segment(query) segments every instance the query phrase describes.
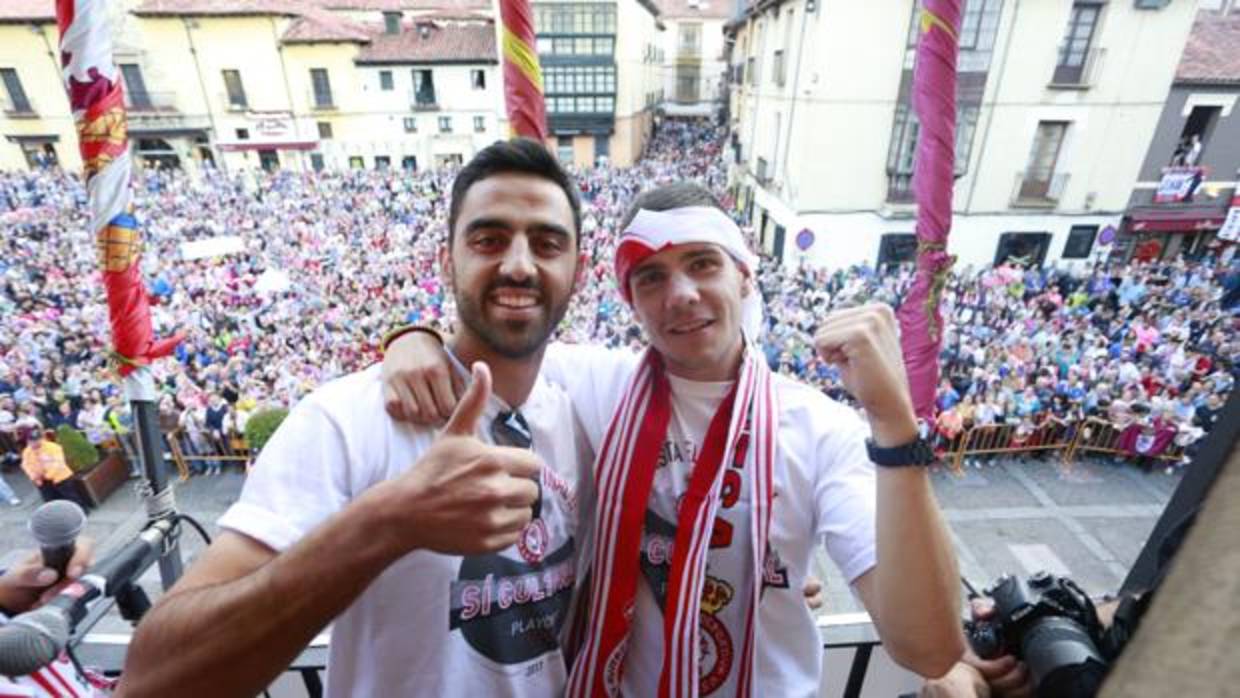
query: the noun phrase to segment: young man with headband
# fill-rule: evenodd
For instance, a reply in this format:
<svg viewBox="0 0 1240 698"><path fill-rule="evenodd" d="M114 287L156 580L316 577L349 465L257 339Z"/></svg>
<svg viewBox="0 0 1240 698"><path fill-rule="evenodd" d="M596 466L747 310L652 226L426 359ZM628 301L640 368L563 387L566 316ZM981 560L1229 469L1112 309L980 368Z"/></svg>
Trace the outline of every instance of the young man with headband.
<svg viewBox="0 0 1240 698"><path fill-rule="evenodd" d="M757 263L735 225L702 188L682 183L644 193L632 204L616 254L617 283L653 345L640 357L596 348L552 345L544 358L543 376L564 386L597 453L592 493L580 488L582 527L589 529L586 629L569 678L569 696L814 696L820 684L822 644L800 591L819 540L862 599L893 659L919 674L935 677L946 672L963 653L955 559L924 468L931 456L918 436L892 312L884 306L867 306L828 314L814 341L820 354L840 366L845 384L867 413L869 429L854 411L807 386L771 373L753 342L761 325L760 300L753 280ZM390 408L396 383L431 381L434 340L416 332L391 348L385 367Z"/></svg>

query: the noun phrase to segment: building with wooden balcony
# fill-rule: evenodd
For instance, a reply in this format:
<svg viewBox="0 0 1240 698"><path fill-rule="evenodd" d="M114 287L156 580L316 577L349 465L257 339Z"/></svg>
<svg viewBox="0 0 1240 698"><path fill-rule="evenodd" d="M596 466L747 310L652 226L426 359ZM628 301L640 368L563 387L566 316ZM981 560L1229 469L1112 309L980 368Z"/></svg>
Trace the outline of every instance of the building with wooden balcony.
<svg viewBox="0 0 1240 698"><path fill-rule="evenodd" d="M1006 261L1085 263L1108 251L1095 238L1111 239L1120 227L1196 13L1196 0L1069 0L1050 2L1019 0L964 0L958 66L954 217L950 249L962 266ZM728 25L729 113L732 125L733 194L771 255L831 266L905 262L915 253L913 162L920 128L910 103L918 27L915 0L877 5L835 0L759 0L746 4Z"/></svg>
<svg viewBox="0 0 1240 698"><path fill-rule="evenodd" d="M1240 103L1240 3L1216 1L1199 13L1180 61L1174 81L1129 200L1129 205L1116 241L1116 256L1146 260L1172 259L1180 255L1198 256L1214 252L1222 253L1240 237Z"/></svg>

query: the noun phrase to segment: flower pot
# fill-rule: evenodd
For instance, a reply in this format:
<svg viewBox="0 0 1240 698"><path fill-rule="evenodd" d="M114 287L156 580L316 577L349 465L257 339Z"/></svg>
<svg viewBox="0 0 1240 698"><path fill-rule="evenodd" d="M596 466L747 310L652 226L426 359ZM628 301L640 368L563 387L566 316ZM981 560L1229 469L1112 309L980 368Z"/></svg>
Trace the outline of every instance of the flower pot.
<svg viewBox="0 0 1240 698"><path fill-rule="evenodd" d="M112 493L129 479L129 465L123 451L113 450L107 452L105 456L94 466L87 471L73 476L79 482L87 500L91 505L96 507L103 503Z"/></svg>

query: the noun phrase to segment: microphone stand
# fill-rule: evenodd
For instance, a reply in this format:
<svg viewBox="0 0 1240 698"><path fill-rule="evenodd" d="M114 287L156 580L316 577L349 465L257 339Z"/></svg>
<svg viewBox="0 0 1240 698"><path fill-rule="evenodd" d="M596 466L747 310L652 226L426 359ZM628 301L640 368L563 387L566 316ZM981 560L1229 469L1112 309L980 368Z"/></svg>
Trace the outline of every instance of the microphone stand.
<svg viewBox="0 0 1240 698"><path fill-rule="evenodd" d="M163 457L163 448L160 436L154 380L149 368L144 366L137 369L124 378L125 392L130 401L137 441L137 452L142 462L145 481L140 487L150 523L163 519L173 519L175 525L165 540L163 553L158 560L163 591L167 591L183 573L183 565L179 543L178 513Z"/></svg>

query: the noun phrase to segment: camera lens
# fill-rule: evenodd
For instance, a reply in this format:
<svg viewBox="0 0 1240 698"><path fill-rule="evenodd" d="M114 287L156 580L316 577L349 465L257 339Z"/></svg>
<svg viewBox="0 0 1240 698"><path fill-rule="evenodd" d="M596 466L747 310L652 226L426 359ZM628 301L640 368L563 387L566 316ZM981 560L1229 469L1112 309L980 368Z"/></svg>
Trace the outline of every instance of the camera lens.
<svg viewBox="0 0 1240 698"><path fill-rule="evenodd" d="M1033 624L1022 638L1022 656L1028 667L1039 698L1074 698L1096 695L1106 674L1107 666L1087 631L1079 623L1063 617L1047 617Z"/></svg>

